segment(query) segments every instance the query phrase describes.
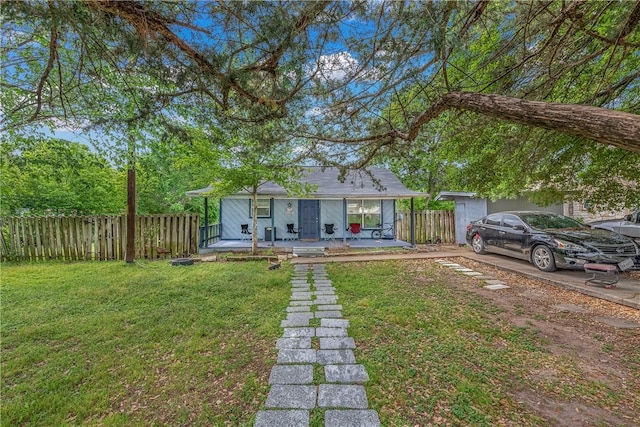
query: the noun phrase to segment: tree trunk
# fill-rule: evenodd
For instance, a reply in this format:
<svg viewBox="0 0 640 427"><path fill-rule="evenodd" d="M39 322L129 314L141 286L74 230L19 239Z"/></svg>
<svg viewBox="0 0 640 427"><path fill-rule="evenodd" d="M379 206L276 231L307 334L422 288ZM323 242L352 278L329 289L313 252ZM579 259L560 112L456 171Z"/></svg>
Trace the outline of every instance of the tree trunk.
<svg viewBox="0 0 640 427"><path fill-rule="evenodd" d="M470 92L452 92L445 95L430 108L415 119L411 125L408 133L399 136L404 139L413 140L417 137L421 127L445 111L451 109L466 110L517 123L556 131L593 140L603 144L612 145L625 150L640 153L640 115L585 105L565 104L523 100L524 99Z"/></svg>

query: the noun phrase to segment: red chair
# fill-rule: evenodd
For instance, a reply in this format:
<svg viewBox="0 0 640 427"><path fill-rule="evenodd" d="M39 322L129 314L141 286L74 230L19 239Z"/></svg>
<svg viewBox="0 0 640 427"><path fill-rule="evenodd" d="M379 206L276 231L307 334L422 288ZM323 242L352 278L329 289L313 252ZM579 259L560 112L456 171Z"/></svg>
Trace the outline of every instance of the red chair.
<svg viewBox="0 0 640 427"><path fill-rule="evenodd" d="M361 226L359 223L350 223L348 229L346 229L350 232L351 240L353 240L355 236L359 241L360 240Z"/></svg>

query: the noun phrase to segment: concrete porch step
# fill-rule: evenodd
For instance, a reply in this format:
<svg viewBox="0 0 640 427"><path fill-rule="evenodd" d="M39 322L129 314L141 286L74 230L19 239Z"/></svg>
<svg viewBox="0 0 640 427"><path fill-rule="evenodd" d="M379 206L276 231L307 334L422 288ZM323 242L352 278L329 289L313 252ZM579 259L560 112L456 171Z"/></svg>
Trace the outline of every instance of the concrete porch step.
<svg viewBox="0 0 640 427"><path fill-rule="evenodd" d="M325 247L301 247L293 246L292 252L294 256L305 257L321 257L325 256Z"/></svg>

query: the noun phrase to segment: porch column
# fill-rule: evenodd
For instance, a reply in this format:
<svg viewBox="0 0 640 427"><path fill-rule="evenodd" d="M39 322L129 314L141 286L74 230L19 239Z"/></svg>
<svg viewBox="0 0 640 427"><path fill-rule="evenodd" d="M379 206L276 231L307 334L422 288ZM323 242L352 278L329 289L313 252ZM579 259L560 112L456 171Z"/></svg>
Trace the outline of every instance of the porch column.
<svg viewBox="0 0 640 427"><path fill-rule="evenodd" d="M209 214L208 197L204 197L204 225L205 229L204 236L204 240L205 241L201 242L201 247L205 247L208 245L209 237L209 230L208 225L209 227L208 218Z"/></svg>
<svg viewBox="0 0 640 427"><path fill-rule="evenodd" d="M271 246L274 246L275 236L275 231L276 233L275 226L275 217L274 202L274 198L271 198L270 201L271 222Z"/></svg>
<svg viewBox="0 0 640 427"><path fill-rule="evenodd" d="M413 196L410 200L410 232L411 246L415 248L415 225L414 204L414 200Z"/></svg>
<svg viewBox="0 0 640 427"><path fill-rule="evenodd" d="M342 228L343 238L343 244L346 245L346 241L347 241L345 228L347 227L347 199L343 197L343 224Z"/></svg>

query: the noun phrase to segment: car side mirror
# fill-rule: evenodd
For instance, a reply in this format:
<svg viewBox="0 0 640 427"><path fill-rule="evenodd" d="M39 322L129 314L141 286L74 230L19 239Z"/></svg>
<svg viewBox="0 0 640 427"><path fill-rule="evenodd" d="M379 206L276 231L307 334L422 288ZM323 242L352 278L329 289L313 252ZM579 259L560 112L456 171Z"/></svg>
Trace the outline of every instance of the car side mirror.
<svg viewBox="0 0 640 427"><path fill-rule="evenodd" d="M627 214L629 215L625 215L624 220L627 221L631 221L632 217L631 214Z"/></svg>
<svg viewBox="0 0 640 427"><path fill-rule="evenodd" d="M526 229L524 225L514 225L513 228L514 230L525 231Z"/></svg>

